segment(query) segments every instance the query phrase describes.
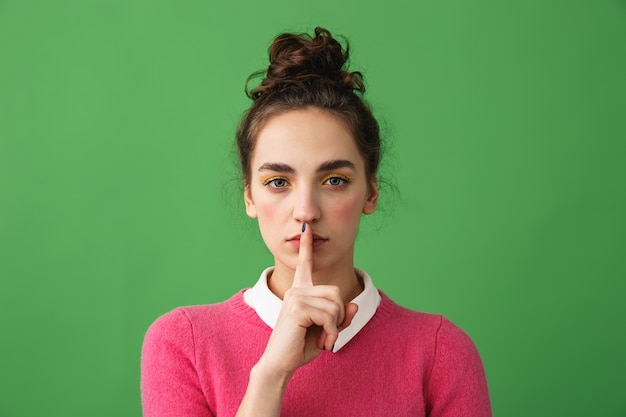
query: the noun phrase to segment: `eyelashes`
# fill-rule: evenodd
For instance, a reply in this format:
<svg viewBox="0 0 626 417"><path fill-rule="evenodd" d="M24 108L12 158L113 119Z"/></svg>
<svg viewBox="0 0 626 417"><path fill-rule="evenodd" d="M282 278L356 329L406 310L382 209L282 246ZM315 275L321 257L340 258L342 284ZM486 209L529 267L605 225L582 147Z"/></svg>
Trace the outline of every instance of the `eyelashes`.
<svg viewBox="0 0 626 417"><path fill-rule="evenodd" d="M262 183L264 186L268 186L274 188L283 188L287 186L289 184L287 179L283 177L279 176L275 176L263 180Z"/></svg>
<svg viewBox="0 0 626 417"><path fill-rule="evenodd" d="M325 185L329 185L333 187L339 187L344 186L349 183L352 182L352 178L348 176L340 174L329 174L322 180L322 184Z"/></svg>
<svg viewBox="0 0 626 417"><path fill-rule="evenodd" d="M348 184L352 182L353 178L346 175L333 173L327 175L322 179L321 184L332 188L343 188ZM282 189L287 187L290 185L289 181L286 177L280 176L273 176L262 180L262 184L267 187L275 189Z"/></svg>

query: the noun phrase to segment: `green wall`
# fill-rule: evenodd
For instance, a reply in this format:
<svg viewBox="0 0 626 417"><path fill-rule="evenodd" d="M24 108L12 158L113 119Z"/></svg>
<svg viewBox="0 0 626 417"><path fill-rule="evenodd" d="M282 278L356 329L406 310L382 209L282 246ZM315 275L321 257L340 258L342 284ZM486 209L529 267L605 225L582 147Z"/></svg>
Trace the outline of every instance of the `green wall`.
<svg viewBox="0 0 626 417"><path fill-rule="evenodd" d="M242 91L245 77L266 65L266 50L273 36L283 31L311 31L317 24L350 38L353 69L364 71L370 103L383 124L389 147L383 173L399 190L383 189L381 212L365 220L359 236L356 260L393 299L411 308L445 314L472 335L483 356L496 416L626 416L626 302L626 4L623 0L433 1L319 1L304 3L277 0L238 2L128 0L58 1L0 0L0 416L139 416L139 356L143 334L154 318L178 305L219 302L253 281L271 260L252 221L243 212L231 146L235 127L248 102Z"/></svg>

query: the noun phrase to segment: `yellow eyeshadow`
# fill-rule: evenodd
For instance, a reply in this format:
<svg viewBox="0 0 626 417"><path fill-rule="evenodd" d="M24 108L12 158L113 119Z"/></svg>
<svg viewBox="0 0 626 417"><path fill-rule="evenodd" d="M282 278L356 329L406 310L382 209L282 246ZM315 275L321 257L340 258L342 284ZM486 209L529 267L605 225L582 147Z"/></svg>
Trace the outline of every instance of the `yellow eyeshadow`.
<svg viewBox="0 0 626 417"><path fill-rule="evenodd" d="M265 185L269 184L272 181L279 179L287 181L287 180L285 177L281 176L271 176L273 177L266 178L261 180L262 184Z"/></svg>
<svg viewBox="0 0 626 417"><path fill-rule="evenodd" d="M354 178L346 175L334 173L328 175L323 178L322 183L326 182L328 179L333 178L339 178L347 182L351 182Z"/></svg>

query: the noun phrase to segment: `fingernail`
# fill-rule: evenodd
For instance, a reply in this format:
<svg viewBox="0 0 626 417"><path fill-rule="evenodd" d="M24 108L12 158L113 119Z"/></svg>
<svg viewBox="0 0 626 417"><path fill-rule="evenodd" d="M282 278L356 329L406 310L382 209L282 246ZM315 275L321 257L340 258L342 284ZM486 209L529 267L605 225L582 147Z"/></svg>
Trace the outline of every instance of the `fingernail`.
<svg viewBox="0 0 626 417"><path fill-rule="evenodd" d="M303 223L302 226L302 233L304 233L306 229L306 223Z"/></svg>

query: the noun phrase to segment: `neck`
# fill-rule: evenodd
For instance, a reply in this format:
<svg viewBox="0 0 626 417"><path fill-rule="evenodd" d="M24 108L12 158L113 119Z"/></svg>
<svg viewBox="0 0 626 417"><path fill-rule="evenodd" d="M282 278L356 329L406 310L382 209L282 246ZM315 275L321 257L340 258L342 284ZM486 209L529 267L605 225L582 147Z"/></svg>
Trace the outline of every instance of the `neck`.
<svg viewBox="0 0 626 417"><path fill-rule="evenodd" d="M342 299L344 303L348 303L363 291L363 279L356 273L353 264L345 267L336 269L332 271L321 271L313 272L312 278L314 285L333 285L339 288ZM285 292L292 286L295 270L277 263L274 269L268 279L268 286L271 291L282 300Z"/></svg>

